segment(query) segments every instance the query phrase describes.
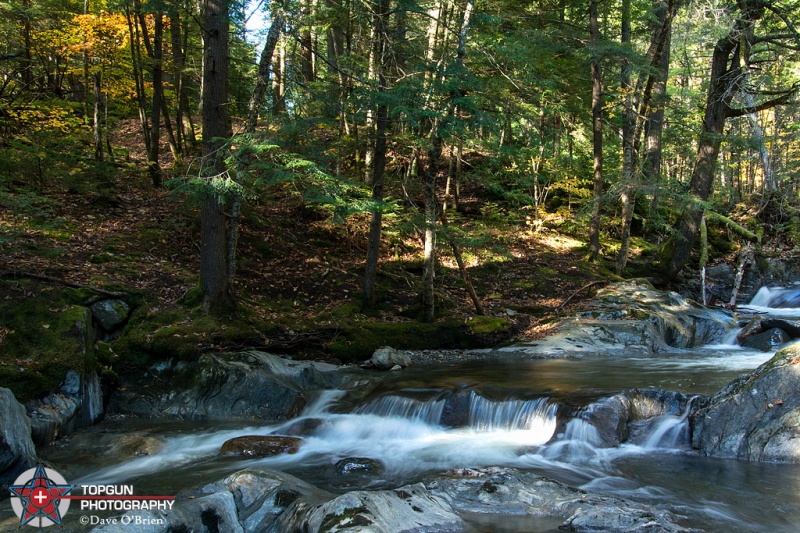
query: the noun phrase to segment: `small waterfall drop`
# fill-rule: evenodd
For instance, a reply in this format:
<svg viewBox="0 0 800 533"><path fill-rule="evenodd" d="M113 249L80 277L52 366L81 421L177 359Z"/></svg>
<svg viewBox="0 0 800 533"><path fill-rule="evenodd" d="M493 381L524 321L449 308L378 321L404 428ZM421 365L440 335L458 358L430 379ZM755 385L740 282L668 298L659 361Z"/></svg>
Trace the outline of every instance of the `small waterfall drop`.
<svg viewBox="0 0 800 533"><path fill-rule="evenodd" d="M660 419L654 426L652 431L641 446L646 449L673 449L678 447L683 443L688 442L688 433L689 429L688 418L691 411L691 405L696 397L692 397L687 403L685 410L680 416L670 415L664 415Z"/></svg>
<svg viewBox="0 0 800 533"><path fill-rule="evenodd" d="M400 396L389 395L381 397L374 401L356 409L356 414L370 414L382 417L395 417L412 420L434 425L439 423L445 405L445 401L440 399L427 401L417 400Z"/></svg>
<svg viewBox="0 0 800 533"><path fill-rule="evenodd" d="M493 401L473 393L470 398L469 426L477 431L518 430L529 430L539 426L546 427L552 425L555 429L555 415L557 406L549 403L546 397L530 400L521 400Z"/></svg>

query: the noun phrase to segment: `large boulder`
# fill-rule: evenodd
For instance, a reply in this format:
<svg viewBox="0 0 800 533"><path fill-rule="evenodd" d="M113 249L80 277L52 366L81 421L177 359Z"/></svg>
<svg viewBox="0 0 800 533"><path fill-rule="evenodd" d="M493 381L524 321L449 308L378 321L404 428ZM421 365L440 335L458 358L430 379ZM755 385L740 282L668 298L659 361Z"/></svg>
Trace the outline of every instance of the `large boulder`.
<svg viewBox="0 0 800 533"><path fill-rule="evenodd" d="M164 364L153 368L134 386L115 393L109 406L110 411L153 417L171 416L190 419L227 420L232 419L257 419L272 422L287 420L297 416L306 405L312 391L340 388L350 379L350 375L332 364L288 360L275 355L256 351L238 353L204 355L197 363L189 364L184 362Z"/></svg>
<svg viewBox="0 0 800 533"><path fill-rule="evenodd" d="M704 307L673 292L658 291L647 280L631 280L610 285L598 292L597 297L590 305L591 309L576 316L566 319L559 324L557 333L543 340L518 344L501 349L501 351L521 351L537 357L578 357L586 355L647 355L676 348L689 348L720 341L735 325L732 313Z"/></svg>
<svg viewBox="0 0 800 533"><path fill-rule="evenodd" d="M692 445L705 455L759 461L800 462L800 342L796 342L778 351L773 358L753 371L734 380L713 397L702 402L692 417Z"/></svg>
<svg viewBox="0 0 800 533"><path fill-rule="evenodd" d="M14 482L20 473L34 466L37 461L35 448L31 438L31 424L24 407L17 401L10 389L0 387L0 484L7 485Z"/></svg>

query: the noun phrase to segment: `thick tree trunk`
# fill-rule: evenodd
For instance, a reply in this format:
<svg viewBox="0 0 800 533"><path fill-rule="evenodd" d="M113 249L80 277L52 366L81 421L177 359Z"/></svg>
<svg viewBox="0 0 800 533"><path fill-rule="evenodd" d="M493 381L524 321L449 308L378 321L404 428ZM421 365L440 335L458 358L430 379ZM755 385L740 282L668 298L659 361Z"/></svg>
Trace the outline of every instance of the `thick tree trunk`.
<svg viewBox="0 0 800 533"><path fill-rule="evenodd" d="M225 142L219 138L229 138L232 134L227 107L228 87L228 38L229 28L227 0L205 0L204 10L203 71L202 103L203 109L203 157L207 175L218 176L225 171L224 155L220 152ZM206 312L217 314L226 313L234 307L228 276L227 238L224 206L216 195L209 193L203 201L201 208L201 245L200 278L204 296L203 307Z"/></svg>
<svg viewBox="0 0 800 533"><path fill-rule="evenodd" d="M730 102L736 91L736 73L731 70L731 56L737 48L740 31L740 20L725 37L717 42L712 55L711 73L701 133L699 138L697 155L689 187L687 204L676 226L676 233L671 242L673 249L666 268L667 278L674 278L688 261L693 246L696 241L704 211L703 204L711 195L725 122L728 115ZM738 69L738 57L733 64L733 69Z"/></svg>
<svg viewBox="0 0 800 533"><path fill-rule="evenodd" d="M272 103L273 101L272 112L273 115L286 114L287 110L286 97L286 49L285 38L280 38L278 45L278 53L273 60L273 74L272 88L273 94Z"/></svg>
<svg viewBox="0 0 800 533"><path fill-rule="evenodd" d="M599 51L595 50L595 55L591 66L592 88L592 121L593 143L593 201L590 228L590 249L589 260L594 261L598 258L601 246L600 239L600 227L603 184L602 109L602 75L600 59L597 55ZM599 42L599 31L597 5L597 0L590 0L590 29L593 46L597 46Z"/></svg>

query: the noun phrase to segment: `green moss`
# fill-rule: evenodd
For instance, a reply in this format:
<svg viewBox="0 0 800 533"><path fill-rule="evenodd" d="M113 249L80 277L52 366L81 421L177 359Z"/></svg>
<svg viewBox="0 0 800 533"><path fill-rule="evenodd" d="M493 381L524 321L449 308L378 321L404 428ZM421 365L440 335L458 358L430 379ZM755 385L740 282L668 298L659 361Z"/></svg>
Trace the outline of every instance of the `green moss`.
<svg viewBox="0 0 800 533"><path fill-rule="evenodd" d="M475 316L468 321L467 325L471 333L478 335L492 335L500 333L507 333L510 329L510 324L505 318L482 316Z"/></svg>
<svg viewBox="0 0 800 533"><path fill-rule="evenodd" d="M399 322L365 322L344 326L334 342L328 348L333 356L345 362L352 362L368 359L375 350L383 346L391 346L398 349L434 349L474 347L480 343L460 321L451 320L443 322L425 323L415 321Z"/></svg>
<svg viewBox="0 0 800 533"><path fill-rule="evenodd" d="M90 343L90 336L85 335L86 328L91 326L90 312L82 303L75 303L85 294L74 289L58 289L32 281L0 281L0 290L12 298L0 300L0 379L12 390L19 401L23 402L45 395L59 386L70 369L81 372L95 370L97 366Z"/></svg>
<svg viewBox="0 0 800 533"><path fill-rule="evenodd" d="M131 367L139 368L157 361L173 358L195 362L206 351L239 349L245 346L265 345L276 332L274 324L263 322L242 307L235 317L216 317L203 314L199 309L188 309L182 306L164 309L143 305L133 313L122 336L107 349L115 369Z"/></svg>

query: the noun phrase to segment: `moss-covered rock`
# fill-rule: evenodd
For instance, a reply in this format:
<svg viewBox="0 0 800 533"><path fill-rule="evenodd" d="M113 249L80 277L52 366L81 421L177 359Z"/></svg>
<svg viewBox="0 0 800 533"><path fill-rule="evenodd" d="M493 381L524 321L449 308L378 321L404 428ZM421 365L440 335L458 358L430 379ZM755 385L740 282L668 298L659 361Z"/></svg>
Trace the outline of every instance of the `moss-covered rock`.
<svg viewBox="0 0 800 533"><path fill-rule="evenodd" d="M95 370L97 366L92 347L93 338L86 329L92 327L88 308L81 304L90 293L84 290L56 288L29 280L0 281L0 291L11 297L0 301L0 380L9 387L20 402L24 403L32 399L39 398L58 388L70 370L75 370L81 374Z"/></svg>

